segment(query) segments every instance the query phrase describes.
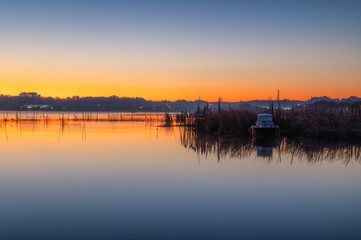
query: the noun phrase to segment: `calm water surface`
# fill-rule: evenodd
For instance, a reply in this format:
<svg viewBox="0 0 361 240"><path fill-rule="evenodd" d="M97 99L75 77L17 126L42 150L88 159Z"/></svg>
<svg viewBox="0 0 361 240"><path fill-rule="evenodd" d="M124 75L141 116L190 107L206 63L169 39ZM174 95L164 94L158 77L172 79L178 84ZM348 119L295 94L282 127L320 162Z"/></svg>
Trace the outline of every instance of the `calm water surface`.
<svg viewBox="0 0 361 240"><path fill-rule="evenodd" d="M308 142L288 142L284 140L279 144L260 145L243 140L216 139L196 136L180 128L163 128L142 122L73 122L63 126L57 122L21 123L9 122L0 126L0 239L224 239L268 239L272 238L305 239L361 239L361 164L359 147L338 144L326 146Z"/></svg>

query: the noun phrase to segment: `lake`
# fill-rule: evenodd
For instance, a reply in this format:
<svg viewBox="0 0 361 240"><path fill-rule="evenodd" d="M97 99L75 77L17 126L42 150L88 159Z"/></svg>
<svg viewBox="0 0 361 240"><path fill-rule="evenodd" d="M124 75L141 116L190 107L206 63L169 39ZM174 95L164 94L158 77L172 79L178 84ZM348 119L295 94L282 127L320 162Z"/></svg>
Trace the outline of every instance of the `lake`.
<svg viewBox="0 0 361 240"><path fill-rule="evenodd" d="M303 239L361 239L361 158L359 145L344 143L325 143L281 139L275 142L259 144L247 138L240 139L199 136L181 127L165 128L151 122L137 121L69 121L66 125L55 121L27 121L21 122L10 121L0 123L0 239L225 239L268 239L272 238Z"/></svg>

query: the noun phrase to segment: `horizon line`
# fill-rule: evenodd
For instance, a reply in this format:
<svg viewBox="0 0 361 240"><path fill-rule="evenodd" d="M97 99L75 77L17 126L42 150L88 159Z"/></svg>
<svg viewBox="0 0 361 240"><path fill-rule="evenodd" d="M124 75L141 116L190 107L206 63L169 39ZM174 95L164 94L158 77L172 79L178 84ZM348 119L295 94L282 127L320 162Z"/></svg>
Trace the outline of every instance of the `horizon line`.
<svg viewBox="0 0 361 240"><path fill-rule="evenodd" d="M184 101L193 102L197 101L212 102L219 102L217 101L210 101L203 99L199 96L199 99L189 100L184 99L170 100L165 99L161 100L156 100L146 99L142 97L136 96L137 97L124 96L120 96L113 94L114 95L104 96L83 96L75 95L66 97L52 96L44 96L34 91L28 91L26 92L21 92L17 95L5 94L1 93L1 96L14 97L18 97L22 95L20 94L27 93L33 93L37 94L40 98L44 99L48 98L59 99L63 100L75 98L113 98L111 97L120 98L138 98L143 99L147 101L158 102L167 101L171 102ZM310 100L314 98L328 98L334 100L340 100L352 98L361 98L358 96L351 96L343 98L333 98L325 95L321 95L319 96L312 96L309 98L305 100L295 99L284 98L278 100L282 101L286 100L287 101L306 101ZM226 102L231 103L240 102L261 101L277 101L277 99L270 98L268 99L254 99L250 100L228 101L222 101L222 97L219 97L220 100L221 98L221 102Z"/></svg>

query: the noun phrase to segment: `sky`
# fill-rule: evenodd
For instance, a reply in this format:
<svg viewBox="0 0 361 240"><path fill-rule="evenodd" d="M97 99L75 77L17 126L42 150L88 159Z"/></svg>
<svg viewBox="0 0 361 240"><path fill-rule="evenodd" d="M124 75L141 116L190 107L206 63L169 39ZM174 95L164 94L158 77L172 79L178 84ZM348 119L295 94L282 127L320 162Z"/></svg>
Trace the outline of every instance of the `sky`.
<svg viewBox="0 0 361 240"><path fill-rule="evenodd" d="M141 0L125 1L44 0L34 1L0 0L0 93L14 95L24 91L35 91L44 96L62 97L75 96L112 96L143 97L149 100L194 100L200 98L213 102L220 97L226 101L276 98L278 88L282 98L306 100L313 96L326 96L337 98L361 95L361 1L307 1L263 1L259 0L249 1L185 1L145 1Z"/></svg>

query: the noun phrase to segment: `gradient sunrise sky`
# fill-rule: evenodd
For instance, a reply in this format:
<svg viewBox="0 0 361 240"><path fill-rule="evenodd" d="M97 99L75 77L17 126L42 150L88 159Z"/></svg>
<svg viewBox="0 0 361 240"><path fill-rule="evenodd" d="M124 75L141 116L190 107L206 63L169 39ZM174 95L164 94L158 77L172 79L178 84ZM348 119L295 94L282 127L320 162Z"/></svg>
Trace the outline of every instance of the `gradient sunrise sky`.
<svg viewBox="0 0 361 240"><path fill-rule="evenodd" d="M217 100L219 96L228 101L274 98L279 88L282 98L301 99L324 95L340 98L356 95L361 97L361 1L224 1L75 1L34 1L0 0L0 93L16 95L23 91L35 91L45 96L107 96L114 95L144 98L154 100L196 99L200 96L210 101Z"/></svg>

